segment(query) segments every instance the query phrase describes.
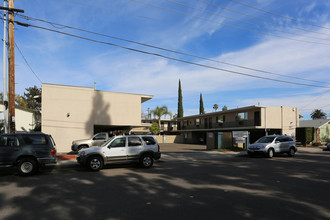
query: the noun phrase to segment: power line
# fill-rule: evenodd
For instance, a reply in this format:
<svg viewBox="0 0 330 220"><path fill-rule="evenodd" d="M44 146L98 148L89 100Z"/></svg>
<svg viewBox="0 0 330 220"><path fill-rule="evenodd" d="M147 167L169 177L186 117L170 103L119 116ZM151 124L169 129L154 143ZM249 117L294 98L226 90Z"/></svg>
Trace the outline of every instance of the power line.
<svg viewBox="0 0 330 220"><path fill-rule="evenodd" d="M249 74L236 71L229 70L211 66L184 60L171 57L156 53L149 52L141 50L123 46L116 44L93 39L80 36L60 31L47 28L15 21L16 24L26 27L32 27L49 31L69 36L77 38L94 42L108 45L117 47L131 51L132 51L149 55L151 55L163 58L193 65L210 69L226 72L234 74L246 76L255 78L284 83L297 85L304 86L323 88L325 88L330 89L330 87L316 85L300 83L281 80Z"/></svg>
<svg viewBox="0 0 330 220"><path fill-rule="evenodd" d="M34 71L30 65L29 64L27 60L16 43L15 44L15 45L19 52L23 58L25 62L31 71L34 75L39 81L41 84L43 83L36 73Z"/></svg>
<svg viewBox="0 0 330 220"><path fill-rule="evenodd" d="M29 64L27 60L16 43L15 44L15 45L22 57L27 65L31 71L39 81L41 84L42 82L38 76L33 70L31 66ZM3 23L5 22L4 19L1 19ZM0 12L0 14L4 14L2 13Z"/></svg>
<svg viewBox="0 0 330 220"><path fill-rule="evenodd" d="M142 4L157 8L169 11L187 16L206 21L213 23L230 27L242 30L256 33L274 37L290 40L294 41L307 43L311 44L315 44L324 45L330 46L330 44L326 43L311 41L287 37L269 33L267 33L259 31L237 26L224 23L201 17L189 14L171 9L167 8L157 5L141 1L137 0L130 0L141 4Z"/></svg>
<svg viewBox="0 0 330 220"><path fill-rule="evenodd" d="M306 107L310 105L323 96L330 91L328 90L324 91L321 95L319 95L316 97L311 101L307 104L306 103L303 107L299 108L305 110Z"/></svg>
<svg viewBox="0 0 330 220"><path fill-rule="evenodd" d="M233 2L244 6L247 7L260 11L266 13L280 17L293 21L305 24L312 26L318 27L319 28L326 29L330 30L330 28L323 26L318 25L310 23L297 19L291 17L285 16L269 11L267 11L263 9L258 8L254 6L234 0L229 0Z"/></svg>
<svg viewBox="0 0 330 220"><path fill-rule="evenodd" d="M185 4L181 3L171 0L167 0L165 1L171 2L175 4L189 8L200 11L206 13L214 15L228 19L239 22L247 24L256 26L257 27L266 29L270 30L284 33L292 35L296 35L296 33L294 33L269 27L261 25L255 23L242 20L223 15L206 10L198 8ZM330 39L316 37L310 36L304 36L302 37L313 39L321 40L330 41Z"/></svg>
<svg viewBox="0 0 330 220"><path fill-rule="evenodd" d="M287 27L289 28L303 31L317 34L326 36L330 36L330 34L328 34L311 30L309 30L302 28L289 25L282 23L277 22L272 20L267 19L256 16L242 12L236 10L221 6L217 4L212 3L207 1L201 0L197 0L197 1L210 5L223 9L229 11L246 16L257 19L271 23L282 26Z"/></svg>
<svg viewBox="0 0 330 220"><path fill-rule="evenodd" d="M28 17L29 16L20 15L20 17L22 17L26 19L27 20L32 20L39 21L50 24L54 27L60 26L64 28L67 28L80 31L97 35L114 39L139 45L169 52L173 53L192 57L217 63L219 63L244 69L268 74L273 75L289 78L318 83L327 84L329 83L315 80L311 80L302 78L275 73L268 71L261 70L253 68L240 65L233 64L226 62L221 61L203 57L195 55L177 51L164 48L134 41L108 35L82 29L56 23L36 18Z"/></svg>

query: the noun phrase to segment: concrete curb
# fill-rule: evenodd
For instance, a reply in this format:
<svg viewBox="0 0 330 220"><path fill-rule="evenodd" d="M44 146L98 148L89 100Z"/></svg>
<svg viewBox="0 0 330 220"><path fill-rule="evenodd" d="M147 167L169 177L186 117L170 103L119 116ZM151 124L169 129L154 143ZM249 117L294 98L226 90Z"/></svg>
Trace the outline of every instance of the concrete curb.
<svg viewBox="0 0 330 220"><path fill-rule="evenodd" d="M60 160L76 160L76 155L61 154L57 156L57 159Z"/></svg>

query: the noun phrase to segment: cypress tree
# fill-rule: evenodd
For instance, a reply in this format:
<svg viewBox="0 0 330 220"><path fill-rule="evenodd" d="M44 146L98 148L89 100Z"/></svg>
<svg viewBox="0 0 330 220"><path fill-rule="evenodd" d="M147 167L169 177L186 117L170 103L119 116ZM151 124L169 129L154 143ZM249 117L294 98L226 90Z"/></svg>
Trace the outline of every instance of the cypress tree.
<svg viewBox="0 0 330 220"><path fill-rule="evenodd" d="M203 102L202 93L200 95L200 103L199 114L205 114Z"/></svg>
<svg viewBox="0 0 330 220"><path fill-rule="evenodd" d="M178 97L178 109L177 118L179 118L183 117L183 108L182 97L181 82L179 79Z"/></svg>

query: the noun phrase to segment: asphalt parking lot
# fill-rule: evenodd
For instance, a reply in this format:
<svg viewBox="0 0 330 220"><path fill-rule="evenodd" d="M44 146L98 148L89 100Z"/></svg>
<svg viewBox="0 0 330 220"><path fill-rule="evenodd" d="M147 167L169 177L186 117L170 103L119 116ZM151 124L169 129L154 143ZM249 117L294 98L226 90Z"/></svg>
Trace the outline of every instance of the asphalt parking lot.
<svg viewBox="0 0 330 220"><path fill-rule="evenodd" d="M330 213L330 169L330 153L319 148L300 148L296 156L292 158L285 155L280 155L271 159L259 157L250 158L243 152L228 152L206 151L194 145L181 145L179 149L169 146L162 146L163 155L161 160L156 162L151 169L142 169L134 165L108 166L99 172L91 172L80 167L75 163L68 165L59 164L52 169L46 169L31 177L26 178L20 177L12 173L1 170L0 175L0 219L156 219L294 219L330 219Z"/></svg>

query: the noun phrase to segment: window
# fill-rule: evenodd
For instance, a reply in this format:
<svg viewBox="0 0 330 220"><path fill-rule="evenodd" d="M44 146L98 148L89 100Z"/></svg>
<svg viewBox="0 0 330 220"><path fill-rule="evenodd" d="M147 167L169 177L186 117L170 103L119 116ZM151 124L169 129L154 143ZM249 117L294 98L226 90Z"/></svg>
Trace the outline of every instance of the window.
<svg viewBox="0 0 330 220"><path fill-rule="evenodd" d="M200 119L198 118L199 119L195 119L195 126L198 127L200 126Z"/></svg>
<svg viewBox="0 0 330 220"><path fill-rule="evenodd" d="M261 116L260 111L255 111L254 114L254 125L257 126L261 126Z"/></svg>
<svg viewBox="0 0 330 220"><path fill-rule="evenodd" d="M209 118L208 120L209 124L209 128L212 128L212 118Z"/></svg>
<svg viewBox="0 0 330 220"><path fill-rule="evenodd" d="M110 145L110 147L125 147L126 145L126 138L124 137L120 138L118 138L114 140L113 141Z"/></svg>
<svg viewBox="0 0 330 220"><path fill-rule="evenodd" d="M1 136L0 143L1 146L19 146L19 142L17 138L15 136L11 135L7 136Z"/></svg>
<svg viewBox="0 0 330 220"><path fill-rule="evenodd" d="M287 142L295 141L290 137L284 137L284 141Z"/></svg>
<svg viewBox="0 0 330 220"><path fill-rule="evenodd" d="M224 116L222 115L216 117L216 122L217 124L222 125L224 120Z"/></svg>
<svg viewBox="0 0 330 220"><path fill-rule="evenodd" d="M43 145L48 144L48 142L45 136L40 134L41 135L37 134L32 134L34 135L28 134L23 134L21 135L24 141L27 145Z"/></svg>
<svg viewBox="0 0 330 220"><path fill-rule="evenodd" d="M236 120L240 121L241 120L248 120L248 113L246 112L242 112L244 113L238 113L236 116Z"/></svg>
<svg viewBox="0 0 330 220"><path fill-rule="evenodd" d="M107 138L105 133L102 133L97 135L92 139L95 140L102 140Z"/></svg>
<svg viewBox="0 0 330 220"><path fill-rule="evenodd" d="M155 145L156 143L154 139L155 138L149 137L142 137L142 138L147 145Z"/></svg>
<svg viewBox="0 0 330 220"><path fill-rule="evenodd" d="M129 148L131 146L141 146L142 144L142 143L139 137L128 137L128 144Z"/></svg>
<svg viewBox="0 0 330 220"><path fill-rule="evenodd" d="M285 142L284 138L282 137L277 137L275 141L278 142L276 141L281 142Z"/></svg>

